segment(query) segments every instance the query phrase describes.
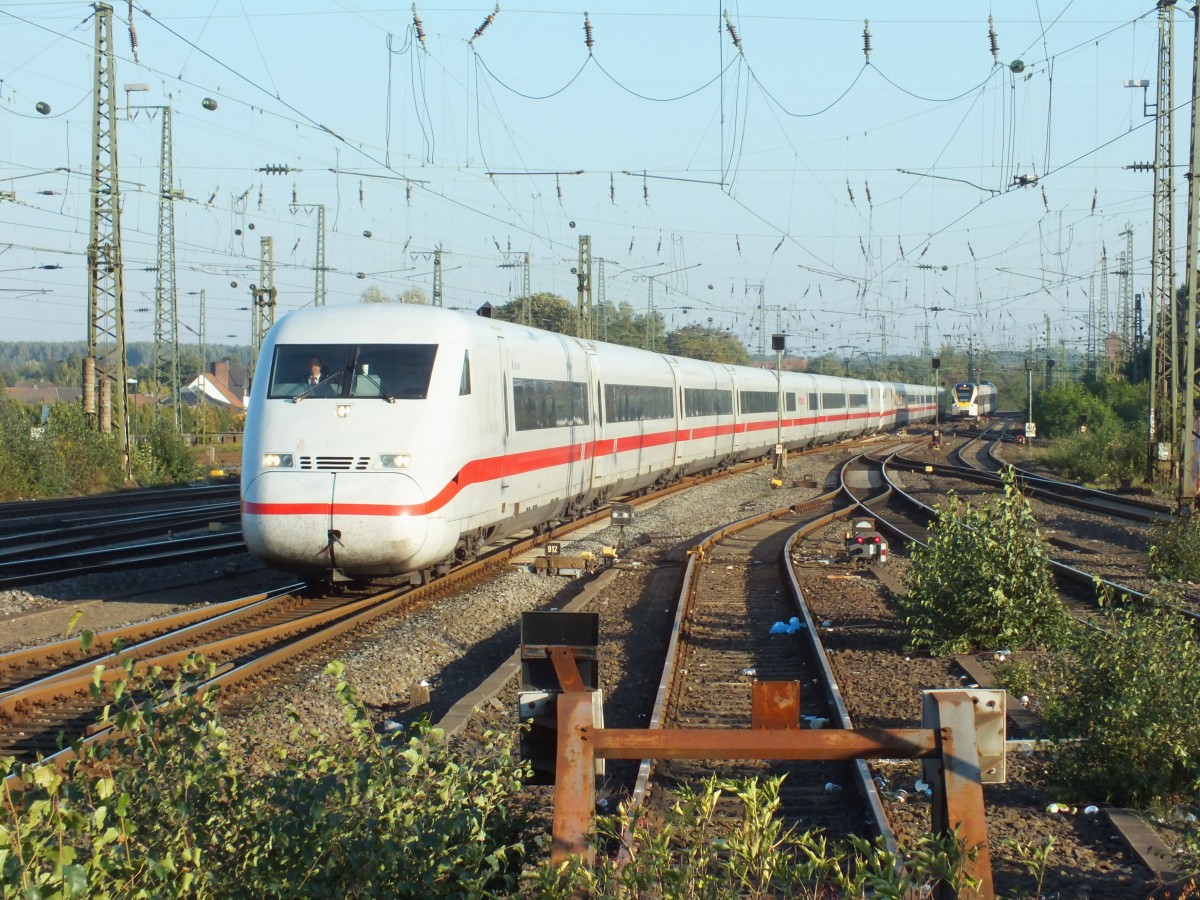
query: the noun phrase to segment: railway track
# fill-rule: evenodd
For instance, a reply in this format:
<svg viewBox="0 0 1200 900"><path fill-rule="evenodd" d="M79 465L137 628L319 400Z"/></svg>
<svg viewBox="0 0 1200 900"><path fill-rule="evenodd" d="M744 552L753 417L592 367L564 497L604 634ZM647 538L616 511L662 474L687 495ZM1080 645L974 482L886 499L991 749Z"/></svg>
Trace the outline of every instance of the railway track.
<svg viewBox="0 0 1200 900"><path fill-rule="evenodd" d="M609 518L607 508L559 527L492 549L477 561L458 567L450 575L418 587L408 585L358 592L329 594L312 587L249 597L203 611L100 634L86 649L79 642L65 641L0 656L0 751L28 761L39 756L70 756L63 748L82 735L96 740L105 730L94 725L100 705L92 693L94 679L107 683L127 678L121 659L136 659L139 672L158 667L163 681L172 679L190 654L199 653L218 665L220 673L203 687L222 687L235 705L238 692L252 689L263 677L284 677L298 658L318 647L328 647L346 634L386 615L407 614L490 576L509 565L512 558L532 548ZM727 473L686 478L655 493L625 499L635 504L658 500ZM760 465L754 462L733 470L743 471Z"/></svg>
<svg viewBox="0 0 1200 900"><path fill-rule="evenodd" d="M66 500L36 501L0 505L0 590L95 572L121 570L244 552L236 485L221 485L135 491Z"/></svg>

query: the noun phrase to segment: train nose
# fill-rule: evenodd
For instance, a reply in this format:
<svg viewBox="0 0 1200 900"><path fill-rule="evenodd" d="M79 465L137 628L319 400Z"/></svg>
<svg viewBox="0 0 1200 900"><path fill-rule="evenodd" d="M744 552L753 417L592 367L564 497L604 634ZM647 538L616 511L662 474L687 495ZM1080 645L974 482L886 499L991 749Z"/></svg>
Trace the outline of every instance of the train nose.
<svg viewBox="0 0 1200 900"><path fill-rule="evenodd" d="M250 551L280 566L304 571L338 569L354 576L385 575L408 571L412 560L419 558L427 537L427 524L423 513L425 498L416 481L401 473L274 472L262 473L243 489L243 535Z"/></svg>

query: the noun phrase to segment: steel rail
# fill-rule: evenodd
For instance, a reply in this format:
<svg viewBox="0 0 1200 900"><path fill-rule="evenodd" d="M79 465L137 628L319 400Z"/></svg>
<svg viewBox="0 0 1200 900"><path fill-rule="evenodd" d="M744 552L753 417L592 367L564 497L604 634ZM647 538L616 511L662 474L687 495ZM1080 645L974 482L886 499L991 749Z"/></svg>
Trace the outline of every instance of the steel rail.
<svg viewBox="0 0 1200 900"><path fill-rule="evenodd" d="M867 454L860 454L843 462L838 468L839 487L794 505L733 522L709 532L689 551L677 597L665 659L647 729L661 731L682 688L681 638L695 601L700 569L707 554L721 541L762 523L791 514L813 513L812 517L789 536L781 550L780 565L788 574L791 601L808 622L807 633L820 670L827 700L845 724L849 722L844 702L790 563L790 555L799 540L834 521L850 517L857 507L857 500L838 504L844 488L845 472ZM642 758L627 807L627 817L622 832L622 845L619 852L619 864L626 862L632 852L632 827L651 790L655 760ZM890 848L897 850L896 838L889 824L875 785L864 762L858 761L855 766L857 785L874 819L873 823ZM735 733L731 737L744 743L745 734Z"/></svg>

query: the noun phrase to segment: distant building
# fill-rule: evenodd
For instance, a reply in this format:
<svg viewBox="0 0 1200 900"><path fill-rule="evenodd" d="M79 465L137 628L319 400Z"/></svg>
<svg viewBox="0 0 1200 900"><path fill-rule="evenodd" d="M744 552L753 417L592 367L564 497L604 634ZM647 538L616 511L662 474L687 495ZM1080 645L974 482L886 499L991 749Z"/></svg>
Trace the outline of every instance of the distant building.
<svg viewBox="0 0 1200 900"><path fill-rule="evenodd" d="M227 359L210 363L208 372L199 375L181 389L181 401L190 406L199 405L202 397L204 402L240 413L245 411L248 400L248 383L246 367L240 366L231 366Z"/></svg>
<svg viewBox="0 0 1200 900"><path fill-rule="evenodd" d="M65 387L48 384L43 384L27 382L21 382L11 387L4 387L4 393L7 398L30 405L53 405L57 403L79 402L83 390L79 387Z"/></svg>

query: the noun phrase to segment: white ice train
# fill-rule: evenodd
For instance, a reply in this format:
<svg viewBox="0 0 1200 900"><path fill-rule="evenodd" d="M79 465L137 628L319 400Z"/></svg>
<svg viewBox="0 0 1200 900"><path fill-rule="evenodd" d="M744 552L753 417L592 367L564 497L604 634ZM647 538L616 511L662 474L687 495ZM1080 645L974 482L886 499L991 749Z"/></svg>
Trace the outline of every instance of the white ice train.
<svg viewBox="0 0 1200 900"><path fill-rule="evenodd" d="M997 400L997 389L993 383L984 381L974 383L968 382L955 384L953 390L952 414L961 417L976 418L990 416L995 412Z"/></svg>
<svg viewBox="0 0 1200 900"><path fill-rule="evenodd" d="M490 540L576 516L617 496L774 451L778 424L776 374L770 370L711 363L566 336L472 314L419 305L363 304L302 310L283 316L264 339L253 383L244 439L241 497L243 534L251 553L271 563L312 577L365 578L410 574L415 581L442 573L453 561L472 558ZM933 421L939 396L933 387L788 372L782 375L782 439L790 449ZM306 381L318 364L321 372L317 386Z"/></svg>

